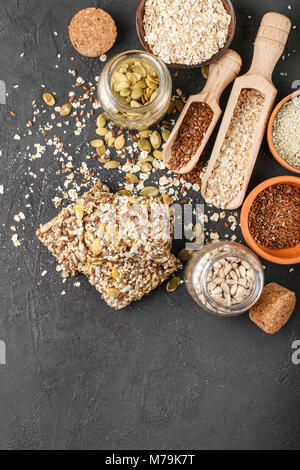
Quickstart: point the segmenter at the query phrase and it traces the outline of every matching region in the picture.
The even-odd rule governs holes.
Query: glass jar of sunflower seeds
[[[211,313],[221,316],[235,316],[243,313],[247,311],[257,302],[261,295],[264,284],[264,275],[262,266],[257,256],[248,248],[238,243],[225,241],[220,241],[206,244],[200,250],[195,252],[188,263],[185,272],[185,279],[187,288],[191,296],[202,308]]]
[[[172,95],[172,79],[167,67],[161,60],[153,55],[143,51],[134,50],[122,53],[116,56],[106,64],[99,79],[98,92],[100,102],[107,116],[123,128],[143,130],[147,128],[161,119],[167,111]]]

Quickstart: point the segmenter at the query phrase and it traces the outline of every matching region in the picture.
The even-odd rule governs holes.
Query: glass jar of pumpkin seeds
[[[143,51],[134,50],[125,52],[116,56],[106,64],[99,79],[98,89],[98,93],[101,105],[108,117],[119,125],[124,128],[142,130],[147,128],[161,119],[167,111],[171,99],[172,91],[172,79],[167,67],[161,60],[153,55]]]
[[[229,317],[239,315],[249,310],[258,300],[261,295],[264,284],[264,275],[262,266],[257,256],[248,248],[238,243],[225,241],[207,243],[199,251],[195,251],[188,263],[185,272],[185,279],[187,288],[191,296],[202,308],[211,313],[216,315]]]

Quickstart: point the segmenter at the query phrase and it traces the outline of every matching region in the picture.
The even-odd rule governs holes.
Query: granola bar
[[[81,264],[85,262],[86,258],[86,247],[84,243],[84,226],[78,210],[76,212],[76,204],[80,205],[88,213],[94,210],[94,206],[97,201],[101,200],[110,189],[100,181],[90,190],[77,200],[77,203],[69,205],[65,208],[52,220],[39,228],[36,233],[37,236],[56,258],[61,265],[63,265],[64,269],[74,276],[78,274],[81,270]]]
[[[172,243],[174,219],[168,206],[164,205],[159,197],[130,197],[110,194],[108,188],[101,183],[97,183],[92,189],[82,196],[74,203],[63,209],[57,217],[43,226],[37,231],[37,235],[57,259],[70,274],[75,275],[84,270],[84,266],[88,262],[100,263],[104,260],[117,261],[121,258],[137,258],[142,265],[149,258],[163,263],[169,256]]]
[[[143,296],[148,294],[165,281],[174,273],[182,267],[179,260],[175,256],[171,254],[162,264],[148,259],[143,267],[135,260],[130,259],[124,260],[120,260],[117,262],[107,261],[101,265],[87,264],[84,271],[90,282],[102,295],[102,299],[112,308],[117,310],[125,308],[134,301],[140,300]]]

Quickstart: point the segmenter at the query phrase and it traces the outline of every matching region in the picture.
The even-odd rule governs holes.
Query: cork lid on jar
[[[88,57],[98,57],[107,52],[114,45],[117,35],[117,27],[112,17],[108,13],[101,9],[92,8],[88,8],[78,12],[73,18],[69,26],[69,34],[72,44],[77,51],[81,54]]]

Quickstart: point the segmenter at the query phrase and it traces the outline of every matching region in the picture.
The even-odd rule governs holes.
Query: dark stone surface
[[[68,93],[71,81],[68,69],[74,66],[85,78],[93,79],[102,66],[98,60],[82,58],[73,51],[67,36],[67,26],[75,11],[88,6],[100,6],[112,14],[119,28],[118,42],[109,55],[139,46],[135,30],[135,11],[138,1],[30,0],[0,0],[0,77],[7,85],[7,105],[0,105],[0,182],[5,188],[5,194],[0,196],[1,210],[0,214],[1,230],[0,340],[5,341],[7,349],[7,366],[0,365],[0,448],[103,449],[197,449],[300,448],[300,403],[299,380],[300,368],[291,363],[292,342],[300,337],[299,305],[287,326],[276,336],[267,336],[250,322],[247,315],[234,319],[223,320],[202,312],[189,297],[184,287],[169,296],[162,287],[147,298],[123,312],[113,312],[102,302],[94,289],[83,279],[80,289],[69,282],[62,286],[54,261],[33,235],[37,225],[56,213],[51,201],[55,191],[57,165],[50,151],[42,160],[31,163],[32,170],[39,174],[36,180],[25,174],[30,163],[23,158],[27,146],[36,142],[39,131],[35,129],[31,139],[16,141],[12,137],[23,129],[31,114],[31,102],[35,99],[40,103],[41,83],[61,96]],[[300,79],[299,54],[300,7],[298,0],[236,0],[238,30],[232,47],[243,56],[243,73],[248,69],[252,55],[252,46],[261,17],[267,11],[277,11],[289,15],[297,29],[292,31],[286,51],[292,54],[277,66],[274,76],[280,99],[291,92],[292,81]],[[267,178],[288,173],[275,162],[264,142],[249,189]],[[289,267],[265,263],[266,282],[276,281],[299,292],[299,266],[291,273]],[[180,72],[173,84],[189,94],[200,90],[205,83],[199,70]],[[15,249],[11,241],[10,225],[25,226],[21,248]],[[90,125],[83,134],[82,150],[86,153],[93,130]],[[24,223],[16,224],[12,217],[22,210],[27,215]],[[35,188],[28,201],[23,198],[32,182]],[[9,115],[12,108],[18,113],[16,119]],[[223,109],[229,93],[228,89],[222,100]],[[44,174],[39,173],[40,166],[47,168]],[[43,269],[49,270],[47,276],[41,277]],[[60,52],[59,69],[55,68]],[[64,288],[67,296],[59,295]],[[24,207],[29,200],[31,208]]]

